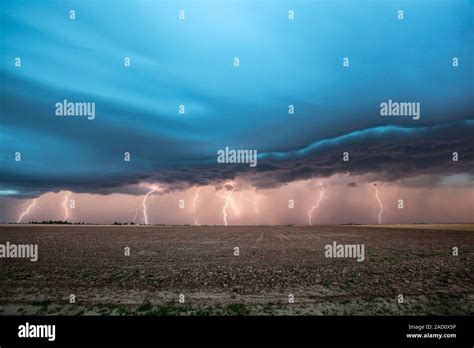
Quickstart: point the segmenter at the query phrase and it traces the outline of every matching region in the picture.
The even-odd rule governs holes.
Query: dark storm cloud
[[[434,177],[456,173],[473,173],[474,163],[474,144],[471,137],[474,132],[474,121],[462,121],[440,126],[415,128],[407,128],[388,126],[378,127],[355,132],[339,137],[318,142],[296,151],[259,154],[257,168],[252,168],[247,164],[218,164],[214,158],[190,163],[175,163],[172,168],[150,169],[149,173],[130,175],[113,175],[102,178],[75,180],[72,185],[70,178],[40,178],[33,180],[29,177],[15,176],[4,176],[2,181],[9,187],[33,196],[49,191],[57,191],[67,189],[77,192],[107,194],[116,192],[134,194],[142,194],[147,191],[147,187],[137,186],[141,182],[157,182],[164,192],[187,188],[194,185],[221,185],[227,180],[239,179],[258,188],[273,188],[292,181],[317,177],[325,177],[338,173],[349,173],[355,175],[372,173],[375,181],[391,181],[423,175]],[[417,182],[417,186],[431,185],[435,181]],[[349,162],[343,161],[343,152],[349,152]],[[459,162],[453,161],[453,152],[458,152]]]
[[[407,128],[387,126],[368,129],[325,141],[318,142],[300,150],[284,153],[268,153],[260,155],[258,165],[255,169],[242,165],[215,165],[211,175],[208,166],[203,165],[194,167],[183,168],[179,178],[165,171],[150,177],[159,182],[166,182],[170,185],[184,181],[194,184],[208,184],[219,180],[232,179],[239,176],[259,188],[271,188],[296,180],[330,176],[336,173],[349,173],[354,175],[373,174],[374,180],[381,181],[393,181],[428,174],[435,176],[457,173],[474,173],[474,143],[472,139],[474,132],[474,121],[463,121],[440,126],[416,128]],[[343,152],[349,152],[349,162],[343,161]],[[458,152],[459,161],[453,161],[453,152]],[[420,182],[418,186],[431,185],[431,181],[426,183]]]

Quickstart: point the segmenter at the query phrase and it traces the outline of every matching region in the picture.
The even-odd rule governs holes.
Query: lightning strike
[[[129,210],[128,212],[132,212],[132,211],[136,212],[134,214],[133,223],[135,223],[138,215],[138,211],[140,208],[141,207],[137,207],[137,208]]]
[[[37,198],[36,198],[34,199],[33,199],[31,204],[27,207],[25,211],[22,212],[18,219],[17,223],[21,223],[22,218],[30,213],[30,210],[35,206],[37,202]]]
[[[199,194],[201,189],[199,186],[194,196],[193,203],[193,215],[194,225],[198,225],[198,222],[196,217],[195,216],[197,208],[197,202],[199,198]]]
[[[375,190],[375,195],[376,199],[378,202],[380,209],[379,213],[378,214],[378,224],[380,225],[382,221],[383,207],[382,203],[379,197],[379,192],[376,184],[374,183],[372,184]]]
[[[64,220],[63,218],[63,222],[67,222],[67,220],[69,217],[69,211],[68,204],[70,192],[68,191],[66,194],[65,198],[62,205],[63,205],[65,213]]]
[[[226,186],[230,186],[232,187],[231,191],[230,189],[226,195],[217,194],[224,199],[225,203],[222,209],[222,213],[224,224],[226,227],[228,224],[228,220],[227,222],[228,214],[227,210],[230,206],[238,215],[238,210],[232,197],[232,194],[236,191],[237,187],[234,182],[230,182],[223,185]]]
[[[144,196],[142,203],[143,220],[146,226],[147,224],[148,226],[148,220],[147,209],[149,202],[149,201],[147,202],[148,197],[152,194],[157,191],[158,187],[156,185],[152,185],[154,186],[151,186],[151,190]]]
[[[252,199],[243,194],[243,192],[239,192],[240,196],[239,197],[239,204],[241,203],[242,199],[243,199],[253,204],[254,206],[256,216],[257,215],[259,214],[258,205],[258,196],[254,199]]]
[[[312,225],[312,215],[314,211],[318,209],[323,198],[324,194],[324,187],[321,182],[319,184],[321,189],[319,197],[315,204],[314,204],[308,212],[308,220],[310,225]]]

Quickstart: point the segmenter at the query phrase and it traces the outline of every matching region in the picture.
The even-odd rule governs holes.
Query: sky
[[[474,59],[473,1],[223,1],[30,1],[3,1],[0,8],[0,70],[1,82],[0,141],[0,221],[11,222],[51,219],[97,223],[123,222],[181,224],[305,224],[366,223],[387,223],[426,222],[474,222]],[[218,163],[216,152],[224,148],[257,150],[258,165]],[[57,117],[55,104],[62,101],[95,103],[95,117]],[[381,116],[381,103],[390,100],[420,104],[420,117]],[[344,152],[349,153],[349,161],[343,161]],[[123,65],[126,57],[130,58],[130,66]],[[130,154],[130,161],[123,160],[126,152]],[[374,196],[377,187],[381,204]],[[453,162],[453,152],[458,153],[458,160]]]

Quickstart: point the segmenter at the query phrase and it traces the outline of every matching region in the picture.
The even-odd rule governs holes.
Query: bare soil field
[[[414,226],[228,226],[91,226],[69,225],[0,225],[0,243],[38,244],[39,259],[36,263],[26,259],[0,258],[0,315],[36,314],[41,315],[339,315],[466,315],[474,313],[474,233],[471,228],[460,225],[455,229],[444,227],[425,229]],[[325,258],[325,246],[334,242],[348,244],[364,244],[366,260],[359,262],[353,258]],[[459,256],[453,256],[453,247],[459,248]],[[70,294],[75,295],[75,303],[70,303]],[[294,304],[288,301],[290,294],[294,295]],[[184,304],[179,301],[180,293],[184,295]],[[125,255],[126,247],[130,247],[130,256]],[[235,247],[239,247],[239,256],[235,256]],[[399,303],[399,294],[403,295],[403,303]]]

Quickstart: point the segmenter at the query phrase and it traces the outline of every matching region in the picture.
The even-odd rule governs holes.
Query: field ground
[[[469,231],[474,231],[474,224],[396,224],[392,225],[359,225],[363,227],[387,228],[394,228],[401,229],[405,228],[412,229],[417,229],[440,230],[446,230]]]
[[[275,315],[437,315],[474,314],[474,233],[471,225],[317,226],[90,226],[68,225],[0,225],[0,243],[38,244],[39,260],[35,263],[25,259],[0,259],[0,314],[129,315]],[[365,261],[361,262],[348,258],[326,258],[324,252],[325,244],[365,244]],[[459,247],[459,256],[452,256],[453,247]],[[403,294],[404,303],[397,303],[397,294]],[[293,294],[296,302],[288,303],[288,294]],[[124,256],[125,247],[130,247],[131,256]],[[239,247],[241,256],[234,256],[234,247]],[[77,296],[74,304],[69,303],[70,294]],[[180,293],[185,295],[185,304],[178,301]]]

